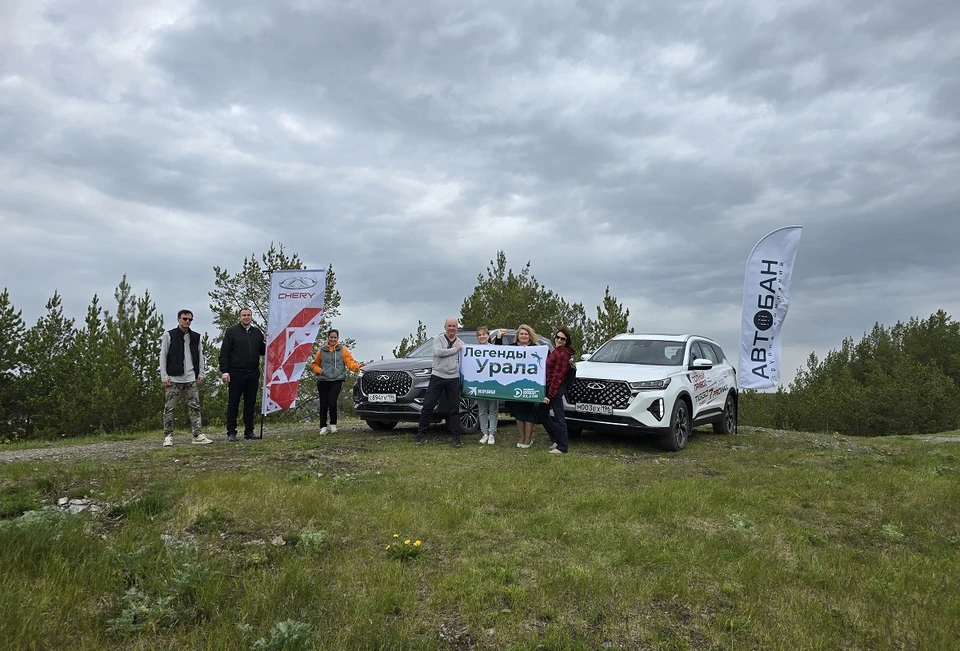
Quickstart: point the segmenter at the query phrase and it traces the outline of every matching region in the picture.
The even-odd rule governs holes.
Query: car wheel
[[[737,423],[737,406],[732,394],[729,394],[726,399],[722,415],[722,420],[713,424],[714,433],[727,435],[731,434],[735,431]]]
[[[670,424],[670,429],[669,433],[661,437],[660,444],[663,449],[670,451],[678,451],[684,448],[689,437],[691,429],[690,412],[689,407],[684,400],[678,398],[673,409]]]
[[[385,421],[367,420],[366,423],[371,429],[379,431],[385,431],[393,429],[396,427],[397,423],[396,421]]]
[[[477,401],[473,399],[469,399],[461,397],[460,402],[460,410],[459,414],[460,420],[460,428],[461,434],[475,434],[479,429],[479,410]]]
[[[571,424],[568,420],[567,425],[567,432],[569,438],[579,438],[583,432],[583,428],[580,426]]]

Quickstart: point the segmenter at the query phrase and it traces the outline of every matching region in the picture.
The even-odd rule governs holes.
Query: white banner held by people
[[[493,399],[541,403],[545,395],[545,365],[549,350],[547,346],[518,346],[466,345],[460,351],[461,395],[472,398]]]
[[[740,389],[766,389],[775,387],[780,383],[781,358],[780,330],[788,312],[790,284],[802,226],[789,226],[773,231],[759,241],[748,258],[744,287],[738,372],[738,384]]]
[[[267,336],[262,413],[266,414],[294,407],[296,403],[300,377],[313,349],[322,317],[324,304],[325,271],[321,270],[292,270],[272,270]]]

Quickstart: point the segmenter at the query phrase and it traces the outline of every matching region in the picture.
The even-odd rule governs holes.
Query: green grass
[[[549,455],[540,430],[534,449],[517,450],[515,428],[505,425],[492,448],[469,436],[459,451],[446,444],[442,429],[425,448],[415,448],[410,428],[387,434],[358,430],[320,437],[294,429],[253,443],[152,447],[123,461],[33,461],[0,465],[0,648],[353,649],[953,649],[960,612],[960,443],[923,441],[902,437],[875,439],[742,429],[737,437],[698,432],[683,453],[665,454],[648,439],[585,434],[566,456]],[[75,495],[109,504],[102,513],[59,516],[29,511]],[[415,559],[391,553],[386,547],[408,539],[423,541]]]

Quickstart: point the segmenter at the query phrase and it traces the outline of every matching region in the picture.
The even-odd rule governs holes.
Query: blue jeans
[[[499,400],[493,399],[477,399],[478,406],[479,426],[481,433],[485,435],[495,433],[498,425],[498,416]]]

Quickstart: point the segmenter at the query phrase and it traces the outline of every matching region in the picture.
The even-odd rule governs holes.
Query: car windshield
[[[682,364],[684,353],[684,343],[673,341],[623,339],[609,341],[590,357],[589,362],[623,363],[665,366],[678,366]]]
[[[433,358],[433,345],[434,339],[433,336],[405,356],[408,358]],[[476,332],[459,332],[457,336],[466,344],[477,344]]]
[[[431,337],[405,356],[408,358],[432,358],[433,354],[432,350],[434,338]],[[478,344],[478,340],[475,331],[460,331],[457,336],[466,344]],[[509,330],[504,334],[503,341],[503,345],[513,345],[515,337],[515,330]],[[552,343],[544,337],[538,335],[538,344],[546,346],[550,350],[554,349]],[[495,333],[496,328],[492,329]]]

